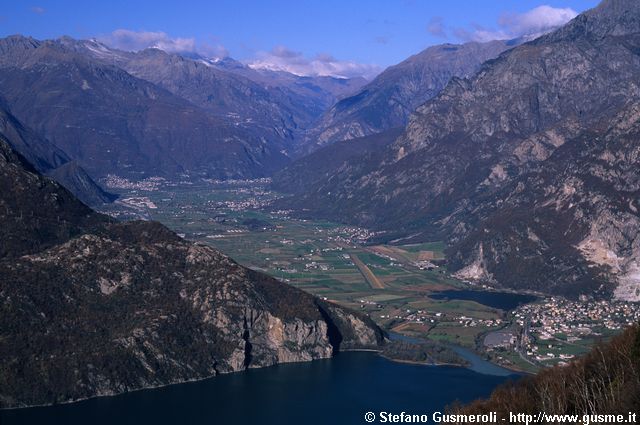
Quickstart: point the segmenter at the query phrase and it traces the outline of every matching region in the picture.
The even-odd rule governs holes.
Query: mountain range
[[[150,175],[175,175],[186,172],[199,173],[213,177],[262,177],[272,168],[286,162],[286,155],[281,152],[281,146],[269,143],[264,139],[204,110],[156,85],[133,76],[119,67],[96,60],[88,55],[79,53],[64,40],[42,42],[18,36],[5,39],[0,42],[0,90],[12,114],[75,160],[96,179],[111,173],[132,177],[142,177]]]
[[[305,214],[359,224],[384,232],[385,242],[447,240],[449,267],[462,278],[480,280],[499,286],[572,295],[593,294],[640,301],[640,266],[638,200],[640,187],[635,168],[639,149],[637,134],[640,60],[640,6],[633,0],[605,0],[597,7],[582,14],[558,30],[507,51],[483,64],[478,73],[469,78],[453,78],[441,93],[415,110],[401,136],[375,155],[367,154],[348,159],[328,172],[307,191],[281,203],[284,208],[296,208]],[[299,174],[287,178],[306,179],[306,170],[301,169]]]
[[[118,222],[89,208],[116,198],[95,183],[112,174],[135,180],[147,177],[245,179],[273,176],[273,189],[291,194],[268,208],[291,209],[297,216],[329,219],[375,229],[375,243],[401,244],[446,241],[446,266],[458,279],[527,292],[640,301],[640,6],[636,0],[603,0],[598,7],[583,13],[564,26],[536,39],[434,46],[381,73],[373,82],[325,77],[304,77],[282,72],[254,69],[230,58],[217,60],[150,49],[126,53],[93,40],[44,40],[14,35],[0,40],[0,394],[0,408],[52,404],[199,379],[274,364],[327,358],[344,349],[378,349],[385,343],[382,331],[366,316],[318,298],[238,264],[214,248],[185,240],[157,222]],[[557,412],[637,408],[640,331],[635,327],[582,359],[498,390],[490,399],[458,410],[463,412],[539,410],[551,405]]]
[[[289,150],[298,132],[307,128],[342,95],[356,89],[363,83],[363,79],[342,79],[330,77],[301,77],[288,73],[253,69],[231,58],[213,60],[195,55],[186,56],[168,53],[159,49],[151,48],[136,52],[126,52],[112,49],[95,40],[79,41],[65,37],[59,41],[86,57],[119,67],[133,76],[154,84],[248,131],[259,134],[271,143],[281,142]]]
[[[219,178],[262,178],[281,168],[290,161],[298,134],[307,128],[338,99],[359,88],[365,82],[362,78],[304,77],[287,73],[253,69],[230,58],[213,60],[198,56],[183,56],[156,49],[128,52],[110,48],[95,40],[77,40],[67,37],[43,41],[18,35],[0,39],[0,130],[7,140],[40,171],[57,179],[87,204],[98,205],[116,198],[95,184],[110,173],[136,179],[155,175],[172,177],[186,175]],[[59,166],[74,163],[54,172]]]
[[[308,143],[301,147],[309,151],[334,142],[366,136],[406,125],[409,117],[416,108],[437,95],[453,77],[469,77],[475,74],[484,62],[521,43],[522,38],[505,41],[497,40],[483,43],[471,42],[459,45],[453,44],[443,44],[430,47],[396,65],[389,67],[355,94],[339,101],[328,110],[307,134]]]

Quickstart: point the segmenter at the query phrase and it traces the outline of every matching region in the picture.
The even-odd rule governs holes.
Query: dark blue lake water
[[[531,295],[502,292],[498,292],[474,290],[447,290],[443,291],[428,294],[430,298],[438,300],[465,300],[474,301],[487,306],[504,310],[506,311],[514,309],[521,305],[535,301],[537,298]]]
[[[391,362],[373,353],[353,352],[342,353],[334,358],[307,363],[289,364],[226,375],[198,382],[175,385],[157,389],[140,391],[113,397],[98,398],[71,404],[40,408],[0,411],[0,425],[26,424],[33,425],[47,424],[88,425],[115,424],[120,425],[241,424],[364,424],[364,414],[369,411],[406,412],[430,415],[457,400],[465,402],[488,395],[499,384],[509,378],[506,371],[476,359],[475,370],[461,368],[424,366]]]

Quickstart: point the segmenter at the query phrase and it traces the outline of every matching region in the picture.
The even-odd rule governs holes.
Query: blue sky
[[[134,1],[40,0],[35,2],[5,1],[0,11],[0,37],[18,33],[42,39],[67,35],[77,38],[97,38],[120,48],[133,49],[153,45],[164,46],[165,50],[195,50],[210,56],[229,55],[257,66],[290,67],[300,73],[322,73],[323,64],[345,73],[372,73],[376,70],[396,63],[432,44],[511,36],[570,17],[569,12],[581,12],[598,4],[597,0],[317,0],[284,0]]]

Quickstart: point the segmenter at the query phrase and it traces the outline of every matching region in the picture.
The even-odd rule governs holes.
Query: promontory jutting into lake
[[[263,2],[247,0],[209,2],[141,1],[124,4],[44,0],[31,6],[12,1],[0,11],[0,422],[4,424],[295,424],[417,422],[484,423],[636,423],[640,400],[640,4],[635,0],[486,1],[476,5],[461,0],[421,2]]]

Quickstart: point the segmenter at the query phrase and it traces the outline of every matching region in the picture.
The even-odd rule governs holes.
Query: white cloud
[[[34,13],[41,15],[45,13],[46,11],[43,7],[35,6],[33,7],[31,7],[31,11]]]
[[[265,69],[277,71],[284,71],[304,76],[331,76],[347,78],[362,76],[366,78],[372,78],[382,70],[375,65],[339,60],[327,54],[319,54],[312,58],[307,58],[300,52],[294,51],[282,46],[278,46],[268,52],[258,52],[253,59],[247,61],[249,66],[256,69]],[[157,48],[170,53],[190,54],[195,53],[208,58],[221,58],[229,56],[229,52],[222,46],[214,42],[210,43],[200,43],[194,38],[172,38],[167,33],[160,31],[136,31],[125,29],[118,29],[107,35],[98,37],[98,40],[111,47],[127,51],[138,51],[148,48]]]
[[[516,38],[524,34],[513,35],[503,30],[498,30],[488,29],[476,24],[473,24],[471,29],[458,28],[454,30],[454,35],[458,38],[465,41],[469,41],[486,42],[494,40],[503,40]]]
[[[106,36],[99,37],[98,39],[109,46],[122,50],[129,51],[137,51],[149,48],[157,48],[170,53],[196,53],[209,58],[220,58],[228,56],[228,51],[221,45],[202,43],[197,43],[194,38],[172,38],[167,33],[160,31],[135,31],[124,29],[119,29]]]
[[[284,71],[303,76],[329,76],[345,78],[349,78],[362,76],[366,78],[372,78],[380,72],[380,66],[369,64],[363,64],[352,61],[345,61],[339,60],[328,54],[319,54],[312,58],[305,57],[301,52],[293,51],[283,46],[277,46],[269,52],[259,52],[253,60],[248,61],[248,65],[252,68],[257,69],[265,69],[275,71]]]
[[[503,14],[499,20],[499,25],[511,34],[524,35],[545,33],[561,26],[577,16],[577,12],[570,8],[556,8],[546,5],[542,5],[522,14],[517,14],[511,13]]]
[[[509,39],[524,36],[538,36],[551,31],[563,25],[572,19],[577,16],[577,12],[570,8],[556,8],[546,5],[542,5],[524,13],[505,13],[498,19],[498,29],[487,28],[477,25],[473,25],[471,29],[459,28],[455,30],[455,36],[464,40],[470,40],[482,42],[499,39]]]

